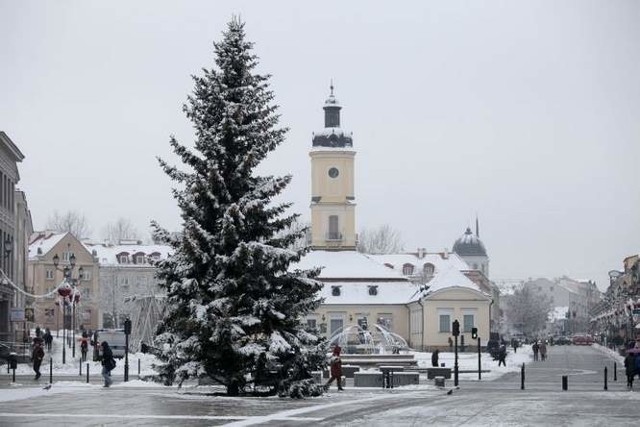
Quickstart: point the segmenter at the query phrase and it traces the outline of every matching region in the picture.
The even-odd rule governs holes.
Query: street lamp
[[[68,258],[68,264],[61,268],[59,266],[60,259],[57,253],[53,256],[53,261],[55,269],[63,272],[64,280],[58,288],[58,293],[62,300],[61,304],[63,308],[63,355],[62,353],[63,364],[66,364],[66,347],[69,336],[67,333],[67,307],[71,306],[72,311],[71,326],[73,338],[72,341],[72,357],[75,357],[75,306],[80,300],[80,293],[77,286],[82,279],[84,268],[79,266],[77,279],[73,277],[73,271],[76,265],[76,259],[75,254],[71,253]]]

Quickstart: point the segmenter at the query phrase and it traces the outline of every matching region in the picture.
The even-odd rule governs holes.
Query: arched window
[[[368,287],[368,291],[369,295],[374,296],[378,294],[378,286],[376,285],[371,285]]]

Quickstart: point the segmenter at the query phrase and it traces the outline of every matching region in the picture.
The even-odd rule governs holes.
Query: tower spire
[[[330,82],[330,96],[334,96],[333,91],[334,89],[333,80],[331,77]]]
[[[476,212],[476,235],[479,239],[480,236],[479,235],[479,224],[478,215]]]

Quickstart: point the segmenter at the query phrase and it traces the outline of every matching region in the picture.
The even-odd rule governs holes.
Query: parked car
[[[570,345],[572,344],[572,340],[565,336],[559,336],[561,337],[556,337],[553,342],[554,342],[554,345]]]
[[[592,345],[593,343],[593,339],[590,335],[586,334],[575,334],[572,339],[572,343],[575,345]]]

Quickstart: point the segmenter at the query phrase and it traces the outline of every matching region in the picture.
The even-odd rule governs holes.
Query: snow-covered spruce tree
[[[258,59],[251,51],[253,44],[245,40],[244,24],[234,17],[229,24],[222,41],[214,44],[216,68],[204,69],[202,76],[194,76],[195,88],[183,110],[195,127],[195,150],[184,147],[173,136],[169,144],[187,167],[180,169],[160,160],[161,167],[181,188],[172,190],[182,212],[183,230],[178,236],[171,234],[152,221],[156,239],[172,246],[175,251],[170,258],[157,264],[159,277],[167,292],[167,313],[158,328],[156,342],[162,364],[156,367],[159,377],[168,384],[199,376],[207,376],[226,386],[227,394],[234,395],[248,391],[255,379],[263,377],[267,365],[270,382],[281,395],[301,396],[322,394],[322,389],[312,382],[310,372],[322,368],[324,350],[317,337],[304,330],[301,319],[319,306],[317,271],[289,271],[290,263],[299,261],[307,249],[292,249],[293,244],[306,230],[286,232],[299,215],[285,215],[290,203],[276,204],[271,200],[283,191],[292,177],[255,176],[254,168],[284,140],[287,129],[276,127],[279,119],[267,82],[270,76],[253,74]]]

